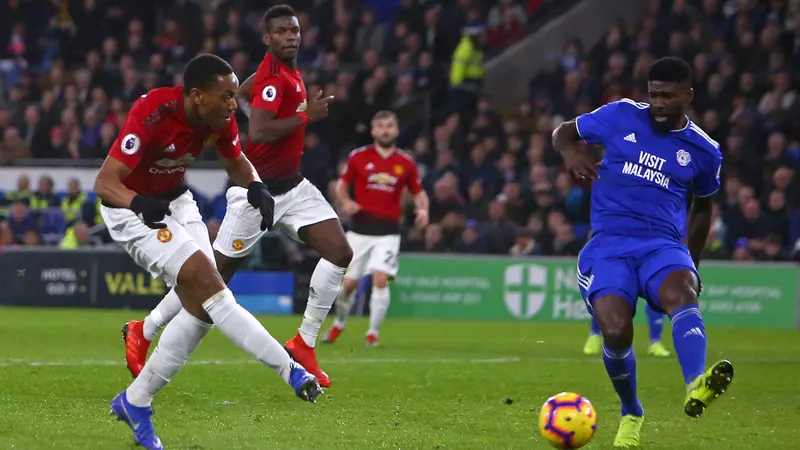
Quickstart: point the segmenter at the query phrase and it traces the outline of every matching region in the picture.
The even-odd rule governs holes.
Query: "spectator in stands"
[[[29,201],[29,207],[31,211],[37,211],[49,208],[60,207],[60,199],[56,194],[54,190],[54,182],[51,176],[43,175],[39,178],[37,191],[32,195]]]
[[[6,192],[3,197],[3,201],[8,205],[14,202],[22,202],[29,204],[33,194],[30,190],[30,179],[28,175],[23,173],[18,176],[16,184],[18,188],[14,191]]]
[[[8,126],[3,130],[2,141],[0,144],[0,165],[18,159],[27,158],[31,157],[30,149],[28,143],[23,140],[19,128],[12,126]]]
[[[30,235],[38,235],[38,225],[35,218],[29,213],[29,209],[27,204],[21,201],[15,201],[11,206],[9,215],[7,222],[14,242],[21,245],[25,245],[27,241],[34,242],[37,240]]]
[[[91,247],[95,244],[90,240],[89,229],[86,223],[81,221],[79,221],[67,229],[64,237],[58,246],[63,249],[75,249],[85,247]]]
[[[465,28],[460,41],[453,54],[450,73],[450,85],[452,90],[454,111],[471,110],[476,102],[481,91],[484,77],[484,55],[483,50],[486,37],[484,27],[479,24],[474,24]]]
[[[66,194],[61,203],[61,208],[68,226],[76,222],[81,215],[81,209],[84,202],[88,201],[88,196],[81,190],[80,181],[76,178],[70,178],[68,181]]]

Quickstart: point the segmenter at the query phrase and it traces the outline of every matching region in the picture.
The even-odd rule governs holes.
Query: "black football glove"
[[[165,200],[161,200],[154,197],[142,195],[136,195],[132,200],[129,209],[134,212],[145,225],[152,229],[162,229],[167,228],[166,224],[162,222],[167,215],[171,215],[170,207],[170,202]]]
[[[271,230],[273,226],[275,201],[274,200],[264,183],[259,181],[254,181],[248,185],[247,199],[250,205],[259,211],[262,216],[262,220],[260,228],[262,231],[267,230]]]

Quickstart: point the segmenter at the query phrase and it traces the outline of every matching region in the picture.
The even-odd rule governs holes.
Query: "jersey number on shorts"
[[[397,255],[396,253],[391,251],[387,251],[386,254],[384,261],[389,267],[396,267],[398,263],[397,259]]]

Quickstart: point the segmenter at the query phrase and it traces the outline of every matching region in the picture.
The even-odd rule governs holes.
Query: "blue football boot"
[[[163,450],[164,448],[160,439],[155,434],[151,418],[153,412],[150,407],[136,407],[128,401],[125,390],[112,400],[110,415],[115,416],[117,420],[125,422],[131,429],[138,444],[149,450]]]
[[[318,396],[323,394],[323,390],[320,386],[316,377],[307,371],[299,364],[293,361],[291,361],[292,366],[290,370],[290,376],[289,383],[294,390],[297,396],[303,400],[315,403]]]

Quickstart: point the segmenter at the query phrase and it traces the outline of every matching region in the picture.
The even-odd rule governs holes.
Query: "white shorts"
[[[149,228],[129,209],[101,206],[100,211],[112,239],[121,245],[133,258],[139,266],[149,271],[154,278],[161,278],[170,286],[176,286],[179,271],[188,258],[199,250],[203,251],[213,262],[214,258],[208,231],[191,193],[187,191],[170,203],[171,216],[166,216],[164,222],[168,228],[158,230]]]
[[[243,258],[251,253],[255,245],[266,232],[260,229],[261,213],[247,202],[247,188],[233,186],[226,192],[227,209],[213,246],[214,250],[229,258]],[[338,219],[337,214],[318,189],[305,179],[287,193],[274,197],[275,203],[274,221],[275,227],[299,242],[298,231],[303,227],[332,219]]]
[[[350,231],[345,234],[353,252],[353,257],[345,275],[347,279],[357,280],[370,273],[381,272],[393,277],[397,276],[399,261],[398,257],[401,240],[400,235],[373,236],[358,234]]]

